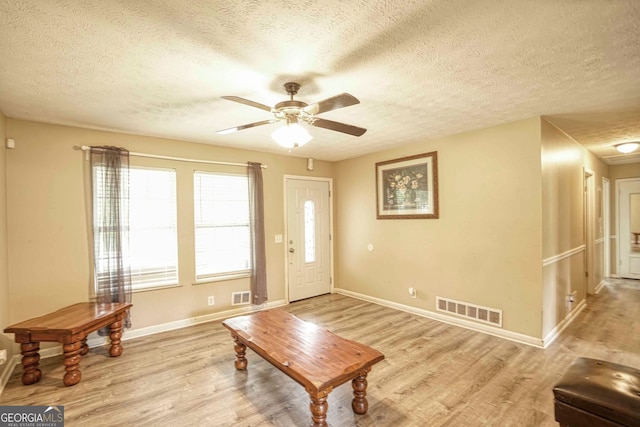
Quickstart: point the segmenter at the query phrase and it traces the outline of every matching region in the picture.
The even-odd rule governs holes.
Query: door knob
[[[294,253],[294,249],[293,248],[289,248],[289,252],[292,253]]]

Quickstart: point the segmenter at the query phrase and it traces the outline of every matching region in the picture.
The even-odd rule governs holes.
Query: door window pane
[[[316,245],[315,226],[316,221],[315,218],[315,205],[313,201],[307,200],[304,204],[304,214],[305,254],[305,262],[308,263],[315,262],[316,258],[315,249]]]

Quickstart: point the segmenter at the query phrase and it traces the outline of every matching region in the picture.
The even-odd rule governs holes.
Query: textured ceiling
[[[616,154],[611,145],[627,139],[640,140],[640,1],[636,0],[404,0],[390,1],[356,0],[295,1],[285,0],[207,0],[159,1],[146,0],[106,1],[0,0],[0,110],[8,117],[170,138],[287,154],[269,138],[276,124],[248,129],[228,135],[216,135],[216,130],[271,118],[268,112],[219,98],[224,95],[235,95],[269,105],[288,99],[281,85],[292,79],[303,85],[295,99],[312,103],[348,91],[362,103],[322,114],[323,118],[367,128],[368,132],[359,138],[315,127],[308,130],[315,138],[306,146],[293,150],[290,155],[329,160],[346,159],[408,143],[417,142],[539,115],[545,117],[602,158]]]

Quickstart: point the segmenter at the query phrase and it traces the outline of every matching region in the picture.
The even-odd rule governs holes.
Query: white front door
[[[286,178],[287,198],[287,239],[286,246],[287,250],[289,301],[295,301],[331,292],[330,229],[330,223],[329,182],[322,180],[310,180]]]
[[[618,180],[619,187],[618,198],[619,215],[618,219],[619,229],[618,238],[619,246],[619,276],[625,278],[640,279],[640,180]]]

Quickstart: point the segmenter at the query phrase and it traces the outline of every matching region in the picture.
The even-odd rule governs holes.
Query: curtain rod
[[[131,156],[160,159],[195,163],[214,164],[218,165],[237,166],[241,166],[245,167],[248,166],[248,163],[242,163],[226,162],[209,160],[195,159],[167,156],[151,154],[134,152],[129,152],[130,157]],[[84,151],[90,151],[92,147],[82,145],[84,146],[74,146],[74,149],[78,149]],[[260,168],[267,168],[267,165],[262,164]]]

